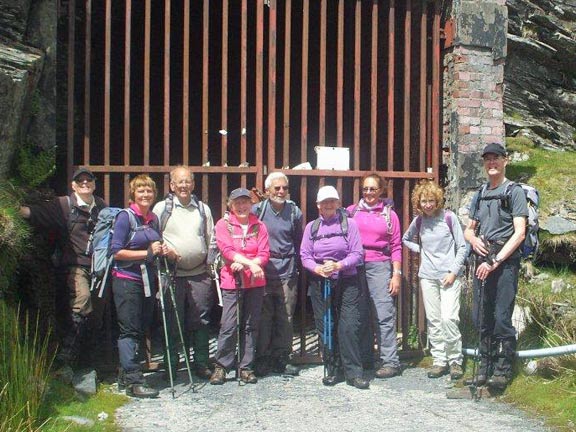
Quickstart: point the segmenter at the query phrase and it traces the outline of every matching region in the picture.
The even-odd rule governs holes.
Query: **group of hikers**
[[[416,215],[403,235],[393,201],[385,196],[385,180],[373,172],[362,179],[362,199],[344,209],[338,191],[332,186],[319,187],[316,199],[319,215],[303,228],[303,214],[289,198],[289,178],[281,172],[272,172],[265,180],[266,199],[254,205],[249,189],[235,188],[227,198],[228,211],[215,223],[209,207],[194,196],[194,176],[188,167],[179,166],[170,173],[170,194],[158,202],[156,184],[150,176],[141,173],[130,181],[130,205],[116,215],[108,253],[113,259],[111,289],[118,323],[119,385],[132,397],[156,397],[159,391],[146,384],[140,357],[142,340],[151,327],[157,298],[161,299],[165,320],[164,367],[171,384],[182,356],[195,375],[214,385],[225,384],[228,372],[236,368],[239,382],[253,384],[271,372],[298,375],[300,369],[292,363],[293,317],[297,301],[299,268],[308,272],[308,290],[325,368],[323,384],[330,387],[342,382],[359,389],[369,389],[371,375],[382,380],[402,374],[397,349],[395,298],[402,288],[402,244],[420,255],[419,275],[433,365],[428,372],[430,379],[448,375],[455,381],[463,377],[463,358],[459,319],[461,285],[459,281],[470,246],[476,262],[474,278],[474,319],[480,334],[478,369],[470,384],[505,388],[511,378],[517,338],[511,319],[517,288],[520,263],[519,249],[525,236],[527,204],[521,188],[514,188],[506,201],[502,197],[510,181],[506,178],[507,152],[500,144],[488,144],[481,154],[488,181],[481,196],[477,193],[470,208],[470,221],[463,231],[456,215],[444,207],[444,191],[435,181],[423,180],[412,191],[411,202]],[[36,227],[56,229],[64,240],[58,264],[59,283],[67,289],[67,322],[56,359],[58,367],[74,367],[86,335],[87,317],[91,312],[90,236],[105,202],[95,195],[95,175],[82,167],[72,175],[72,194],[45,203],[21,207],[21,215]],[[222,309],[216,354],[209,359],[209,326],[211,311],[218,299]],[[222,264],[213,263],[215,249]],[[217,276],[210,272],[219,266]]]

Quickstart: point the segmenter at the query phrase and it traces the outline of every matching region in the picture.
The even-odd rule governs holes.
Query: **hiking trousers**
[[[153,316],[155,296],[145,297],[143,284],[138,281],[113,277],[112,286],[119,328],[118,346],[120,366],[123,371],[126,385],[143,383],[144,379],[138,358],[140,343],[143,339],[145,331],[151,327]]]
[[[264,289],[264,287],[240,289],[240,301],[241,305],[240,316],[240,337],[239,346],[241,354],[239,367],[242,369],[251,369],[254,361],[256,344],[258,334]],[[237,298],[237,293],[235,289],[223,289],[222,294],[223,306],[218,339],[218,346],[215,358],[216,362],[226,370],[230,370],[236,364],[237,330],[237,315],[238,311]]]
[[[334,354],[337,362],[342,369],[347,379],[361,378],[363,373],[361,355],[361,346],[360,342],[361,330],[360,304],[361,300],[361,290],[357,274],[349,277],[341,277],[332,286],[332,294],[333,330],[332,334],[333,338]],[[321,341],[324,330],[324,305],[322,280],[315,278],[311,278],[310,285],[310,292],[316,328]]]
[[[274,279],[268,280],[264,292],[257,346],[257,359],[267,357],[287,361],[292,352],[293,334],[293,318],[297,300],[297,277],[295,277],[280,280]]]
[[[449,286],[442,286],[442,281],[421,278],[420,282],[426,315],[428,331],[428,337],[430,345],[430,352],[433,358],[433,364],[437,366],[443,366],[450,365],[454,363],[461,365],[463,360],[461,335],[459,329],[460,294],[461,290],[461,283],[456,279],[454,283]]]

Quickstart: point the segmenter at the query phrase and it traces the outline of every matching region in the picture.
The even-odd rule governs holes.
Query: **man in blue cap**
[[[489,180],[477,193],[472,200],[475,204],[470,211],[470,222],[464,233],[466,239],[470,244],[477,257],[477,264],[474,282],[475,321],[481,331],[480,350],[481,361],[478,373],[473,382],[476,386],[487,384],[498,389],[505,389],[512,377],[512,366],[516,353],[516,332],[511,320],[517,289],[520,264],[520,247],[523,243],[525,236],[528,211],[526,198],[522,188],[505,177],[508,160],[505,148],[500,143],[487,144],[482,153],[483,164]]]

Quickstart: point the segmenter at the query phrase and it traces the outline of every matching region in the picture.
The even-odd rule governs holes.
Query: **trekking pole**
[[[167,274],[167,278],[168,282],[167,285],[171,300],[174,312],[180,339],[182,350],[185,354],[184,355],[186,367],[188,373],[190,385],[193,392],[195,392],[194,383],[189,360],[188,349],[185,343],[183,334],[182,327],[177,308],[175,296],[175,274],[171,274],[169,270],[168,263],[166,257],[163,258],[164,264]]]
[[[477,350],[474,363],[473,372],[473,376],[471,388],[472,396],[474,401],[478,402],[481,398],[478,389],[478,383],[480,368],[481,356],[480,349],[481,351],[482,335],[482,329],[484,318],[483,316],[484,312],[484,294],[486,281],[485,279],[481,281],[478,297],[479,298],[478,303],[477,309],[478,315],[478,341]]]
[[[167,319],[166,315],[164,295],[163,291],[162,282],[162,278],[160,266],[161,262],[158,256],[156,256],[157,275],[159,287],[160,298],[160,302],[163,324],[166,351],[167,355],[168,365],[168,370],[171,389],[172,397],[175,398],[174,381],[172,371],[172,366],[170,345],[169,341]]]
[[[241,340],[241,317],[242,303],[241,298],[240,291],[242,284],[242,277],[240,272],[235,272],[234,276],[236,288],[236,309],[237,307],[236,315],[237,315],[236,319],[237,329],[236,327],[237,337],[237,354],[236,362],[237,360],[236,369],[236,377],[238,381],[238,385],[241,385],[241,374],[240,363],[242,358],[241,349],[242,345]]]
[[[331,295],[331,282],[329,278],[323,278],[323,283],[324,316],[323,339],[324,351],[323,355],[324,359],[324,378],[330,375],[329,369],[333,362],[332,355],[333,349],[332,326],[333,325],[332,320]]]

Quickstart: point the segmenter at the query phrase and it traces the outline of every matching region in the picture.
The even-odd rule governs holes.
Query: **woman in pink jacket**
[[[379,357],[378,366],[374,376],[378,378],[389,378],[400,374],[401,370],[397,351],[396,330],[396,310],[395,299],[401,287],[401,262],[402,258],[401,249],[402,245],[399,219],[393,208],[393,200],[380,197],[384,191],[384,181],[378,174],[370,174],[363,178],[362,185],[362,199],[356,204],[348,207],[347,210],[358,226],[365,254],[365,272],[376,338],[379,348]]]
[[[245,383],[256,383],[257,379],[252,370],[264,291],[266,282],[263,270],[269,258],[268,233],[266,227],[251,211],[252,204],[249,190],[241,188],[232,191],[228,200],[229,213],[217,222],[215,229],[216,241],[225,263],[220,273],[223,306],[217,352],[215,356],[216,365],[209,384],[218,385],[225,383],[227,373],[235,364],[236,343],[238,343],[240,356],[236,366],[239,370],[239,379]],[[237,318],[238,308],[240,313],[240,329],[237,328]],[[236,340],[240,332],[240,341]]]

